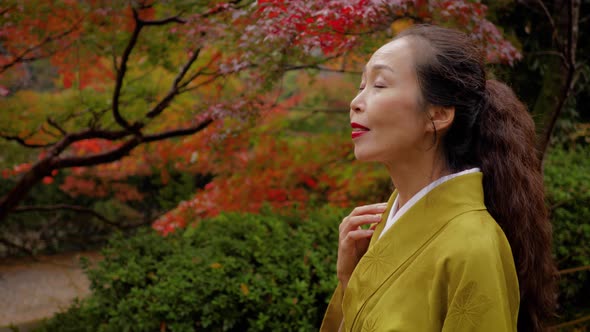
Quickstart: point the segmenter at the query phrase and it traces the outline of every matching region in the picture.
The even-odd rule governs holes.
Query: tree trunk
[[[544,74],[542,87],[533,108],[533,116],[536,122],[538,135],[539,134],[537,148],[541,162],[544,160],[557,120],[561,114],[575,86],[577,65],[576,60],[579,18],[580,0],[556,0],[553,4],[554,9],[559,11],[555,17],[551,17],[549,11],[545,11],[553,26],[554,46],[562,56],[554,57],[546,61],[547,67]]]
[[[41,161],[33,166],[31,170],[25,173],[17,183],[7,194],[0,198],[0,222],[9,214],[12,209],[16,207],[18,202],[22,201],[34,186],[40,182],[44,177],[50,175],[52,159],[48,159],[41,160]]]

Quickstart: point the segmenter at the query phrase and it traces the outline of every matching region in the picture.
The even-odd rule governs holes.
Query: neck
[[[400,208],[417,193],[423,188],[434,181],[442,177],[451,173],[443,162],[428,158],[430,160],[423,160],[417,163],[417,162],[401,164],[397,163],[394,165],[386,165],[388,169],[394,185],[398,192],[398,207]]]

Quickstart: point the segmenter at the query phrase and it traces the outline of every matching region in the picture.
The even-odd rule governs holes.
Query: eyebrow
[[[372,66],[373,71],[374,70],[387,70],[392,72],[395,73],[395,70],[389,66],[384,64],[376,64]],[[366,65],[363,69],[363,73],[365,73],[367,71],[367,67]]]

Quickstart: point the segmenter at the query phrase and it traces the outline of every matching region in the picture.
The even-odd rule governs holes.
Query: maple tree
[[[13,166],[2,170],[3,177],[16,180],[14,187],[0,198],[0,221],[12,210],[35,210],[30,206],[17,206],[31,188],[41,182],[50,184],[57,172],[67,169],[74,178],[90,170],[106,178],[122,178],[125,174],[147,172],[151,151],[169,152],[177,144],[165,141],[205,131],[212,124],[232,116],[245,123],[276,103],[274,96],[284,73],[304,69],[333,72],[359,71],[357,59],[361,59],[405,25],[417,22],[436,22],[462,27],[484,46],[489,61],[512,63],[521,55],[485,17],[486,6],[477,2],[465,1],[405,1],[379,2],[363,0],[347,1],[200,1],[189,3],[158,1],[57,1],[39,0],[23,4],[19,1],[6,1],[0,8],[3,17],[0,34],[3,52],[0,58],[0,87],[4,96],[0,101],[6,113],[0,128],[1,147],[20,153]],[[34,91],[21,81],[34,62],[45,61],[56,71],[56,79],[50,91]],[[278,184],[261,197],[279,202],[285,194]],[[192,153],[207,153],[208,145],[183,146]],[[119,189],[128,193],[126,199],[137,199],[141,194],[121,185]],[[71,179],[62,184],[63,190],[75,190],[82,182],[72,183]],[[310,177],[302,176],[302,181],[313,188]],[[285,149],[279,143],[266,149]],[[318,169],[309,168],[305,172],[312,173]]]

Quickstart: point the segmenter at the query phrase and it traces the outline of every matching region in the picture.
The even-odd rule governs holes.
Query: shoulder
[[[492,260],[512,258],[510,246],[502,230],[487,210],[476,210],[463,213],[450,220],[439,236],[439,245],[441,246],[443,257],[461,261],[464,260]]]

